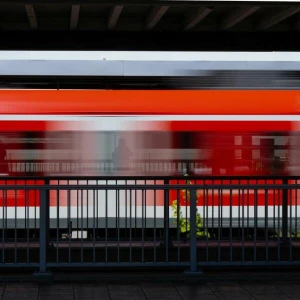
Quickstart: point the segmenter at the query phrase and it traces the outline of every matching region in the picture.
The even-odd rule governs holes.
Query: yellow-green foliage
[[[288,231],[287,233],[287,237],[290,238],[298,238],[300,237],[300,233],[299,231],[295,232],[292,232],[292,233]],[[279,236],[277,232],[276,232],[272,235],[270,236],[273,238],[282,238],[283,235],[281,230],[279,233]]]
[[[176,218],[176,224],[177,222],[177,216],[179,216],[178,218],[179,224],[177,224],[178,227],[181,233],[186,233],[188,238],[189,236],[190,238],[190,221],[182,216],[182,211],[180,205],[179,208],[179,212],[178,209],[177,204],[177,200],[173,200],[172,205],[173,217]],[[203,221],[197,209],[196,210],[196,231],[197,237],[205,236],[210,237],[210,234],[206,231],[204,230],[203,225]],[[182,196],[185,201],[186,202],[190,202],[190,190],[181,190]],[[188,181],[187,179],[186,184],[192,184],[192,183],[189,179]],[[197,199],[199,194],[197,190]],[[188,174],[183,175],[188,177]],[[196,204],[199,201],[197,200]]]

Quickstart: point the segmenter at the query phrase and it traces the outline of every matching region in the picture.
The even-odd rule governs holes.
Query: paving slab
[[[0,300],[24,299],[37,300],[73,300],[102,299],[117,300],[121,299],[144,300],[168,299],[177,300],[194,300],[198,299],[205,300],[280,300],[291,299],[296,300],[300,300],[300,279],[288,280],[283,276],[283,280],[269,278],[269,279],[260,280],[259,274],[252,273],[254,279],[243,280],[231,279],[234,278],[239,278],[238,274],[230,278],[223,275],[223,281],[220,276],[215,278],[206,276],[201,278],[186,281],[182,280],[157,281],[149,279],[138,280],[137,277],[125,280],[120,279],[116,280],[108,280],[108,278],[100,277],[97,280],[89,282],[85,280],[81,282],[76,281],[57,281],[53,280],[36,282],[26,282],[22,281],[14,282],[4,282],[0,283]]]

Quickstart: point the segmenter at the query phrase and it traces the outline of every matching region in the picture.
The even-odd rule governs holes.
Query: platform
[[[114,277],[107,274],[81,274],[81,280],[75,278],[67,280],[67,274],[57,274],[51,282],[38,282],[26,280],[31,277],[24,275],[18,278],[10,279],[8,274],[5,281],[0,279],[0,291],[1,299],[56,299],[60,298],[65,300],[94,299],[171,299],[191,299],[214,300],[237,299],[241,300],[250,299],[299,299],[300,291],[300,280],[298,276],[291,272],[287,273],[282,272],[270,274],[252,273],[251,277],[242,273],[229,273],[224,274],[220,273],[211,273],[202,279],[194,281],[182,281],[170,274],[152,274],[153,277],[143,278],[141,274],[136,274],[135,278],[129,273],[118,274],[114,273]],[[137,279],[137,275],[141,275],[141,280]],[[164,275],[165,280],[162,280],[162,275]],[[280,276],[283,280],[278,280]],[[152,279],[156,276],[156,280]]]

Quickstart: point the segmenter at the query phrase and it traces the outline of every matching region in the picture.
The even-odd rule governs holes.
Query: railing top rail
[[[62,158],[54,159],[17,159],[9,158],[11,159],[6,159],[6,162],[10,162],[33,163],[113,163],[113,159],[66,159]],[[151,157],[152,158],[135,158],[130,161],[134,163],[136,162],[141,163],[184,163],[205,162],[210,160],[207,158],[189,158],[185,159],[177,158],[179,159],[174,158],[170,159],[155,158]],[[237,158],[236,161],[251,162],[257,162],[273,160],[274,159],[263,158],[265,159],[241,159]]]
[[[217,180],[224,180],[228,181],[233,180],[300,180],[300,176],[278,175],[246,175],[238,176],[240,175],[230,176],[220,176],[194,175],[184,176],[182,173],[177,175],[119,175],[121,176],[113,175],[62,175],[40,176],[30,176],[32,175],[24,176],[0,176],[0,180],[46,180],[83,180],[105,180],[109,181],[114,180],[134,180],[138,181],[153,180]]]
[[[0,191],[3,190],[114,190],[118,191],[123,190],[201,190],[199,189],[208,190],[279,190],[277,189],[285,190],[300,189],[300,184],[238,184],[223,184],[193,185],[171,185],[167,184],[161,185],[135,185],[129,184],[127,185],[9,185],[0,185]]]

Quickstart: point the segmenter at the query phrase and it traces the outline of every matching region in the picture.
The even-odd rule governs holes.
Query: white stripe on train
[[[0,115],[0,121],[6,121],[10,120],[21,121],[86,121],[98,122],[101,118],[101,121],[110,122],[118,120],[119,121],[300,121],[300,115],[131,115],[125,113],[121,115],[103,115],[99,114],[89,115],[4,115],[6,114]]]
[[[155,206],[147,206],[147,209],[143,211],[141,206],[135,206],[127,207],[127,214],[125,206],[120,206],[118,214],[119,218],[125,218],[127,215],[127,219],[134,218],[155,218],[164,218],[164,208],[161,206],[153,207]],[[16,207],[8,207],[6,208],[0,207],[0,228],[2,225],[3,215],[5,219],[26,219],[24,218],[32,219],[39,218],[39,207]],[[105,205],[99,206],[98,207],[98,215],[96,210],[94,215],[93,206],[83,207],[83,211],[80,207],[70,207],[70,219],[73,220],[84,218],[88,218],[93,219],[93,216],[100,218],[105,218]],[[230,206],[220,206],[208,207],[198,206],[198,211],[201,217],[207,217],[210,219],[215,218],[230,218]],[[254,218],[255,214],[254,206],[233,206],[231,214],[232,218],[245,217]],[[268,206],[268,219],[282,217],[282,206]],[[300,205],[296,206],[288,206],[288,217],[295,217],[300,215]],[[68,208],[64,205],[59,208],[59,218],[64,219],[68,218]],[[108,211],[107,218],[116,218],[116,205],[108,205]],[[266,216],[264,206],[259,206],[257,210],[257,218],[263,218]],[[57,207],[50,207],[50,219],[57,219]],[[190,215],[189,207],[182,207],[182,217],[189,217]],[[174,212],[170,206],[169,212],[170,218],[174,218]]]

